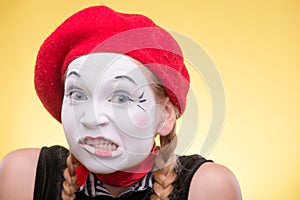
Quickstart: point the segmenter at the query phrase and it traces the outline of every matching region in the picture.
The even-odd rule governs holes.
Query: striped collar
[[[153,171],[151,170],[147,175],[143,177],[143,179],[132,186],[126,191],[117,196],[112,195],[104,186],[102,182],[98,180],[94,174],[93,173],[89,173],[88,177],[85,183],[79,190],[80,191],[84,190],[84,193],[88,196],[93,197],[102,195],[106,196],[115,197],[119,197],[124,195],[128,193],[134,191],[132,192],[142,191],[152,187],[153,183],[152,176],[153,178]]]

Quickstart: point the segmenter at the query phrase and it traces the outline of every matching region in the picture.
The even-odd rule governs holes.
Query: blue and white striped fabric
[[[152,179],[153,173],[151,170],[143,179],[134,185],[132,186],[126,191],[117,196],[112,195],[104,186],[102,182],[99,181],[93,173],[90,173],[85,183],[85,185],[80,188],[80,191],[83,190],[87,196],[95,197],[96,196],[104,195],[114,197],[119,197],[129,192],[134,191],[134,192],[146,190],[147,189],[153,185],[153,181]]]

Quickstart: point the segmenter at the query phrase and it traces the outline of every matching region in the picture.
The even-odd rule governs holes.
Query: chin
[[[91,166],[86,166],[87,169],[93,173],[98,174],[110,174],[115,172],[118,171],[118,170],[107,167]]]

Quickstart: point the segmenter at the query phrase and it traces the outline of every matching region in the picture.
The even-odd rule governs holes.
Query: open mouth
[[[84,148],[89,152],[97,156],[104,157],[112,157],[119,153],[117,153],[117,152],[119,145],[110,140],[107,139],[103,137],[92,137],[88,136],[83,138],[79,141],[80,145]]]

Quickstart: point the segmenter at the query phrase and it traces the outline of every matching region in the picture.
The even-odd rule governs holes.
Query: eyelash
[[[73,101],[82,101],[87,100],[87,96],[85,94],[81,89],[75,88],[73,89],[72,89],[65,95]]]
[[[128,102],[133,102],[135,101],[131,98],[130,98],[129,94],[128,94],[125,92],[114,92],[112,96],[108,101],[113,103],[122,104]],[[121,99],[122,98],[124,99]]]
[[[125,92],[115,92],[109,100],[109,102],[113,103],[122,104],[129,102],[135,102],[137,103],[137,107],[138,107],[144,111],[145,113],[146,111],[140,104],[145,102],[148,100],[144,99],[143,100],[144,92],[138,97],[138,100],[134,100],[128,96],[130,95]],[[118,99],[119,97],[125,98],[125,101]],[[117,99],[115,99],[116,97]],[[115,100],[117,101],[114,101]]]

